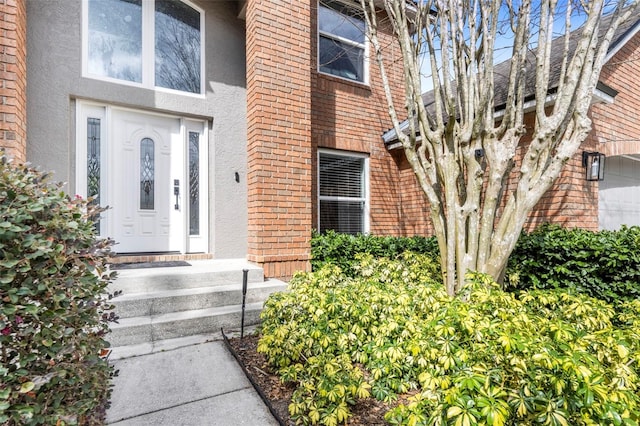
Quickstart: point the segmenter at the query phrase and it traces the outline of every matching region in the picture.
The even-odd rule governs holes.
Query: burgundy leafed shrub
[[[110,369],[104,357],[108,343],[104,340],[111,312],[105,287],[112,278],[105,267],[111,241],[97,239],[91,218],[99,214],[99,209],[83,199],[67,197],[59,185],[50,183],[47,175],[27,166],[13,164],[2,154],[0,160],[0,424],[28,424],[102,424],[110,391]]]

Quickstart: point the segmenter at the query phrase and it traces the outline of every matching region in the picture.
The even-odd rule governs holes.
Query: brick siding
[[[598,230],[598,182],[585,180],[585,170],[582,164],[582,151],[597,151],[605,153],[607,156],[640,154],[640,121],[637,117],[640,110],[640,87],[635,80],[640,73],[640,34],[636,34],[604,67],[600,77],[602,82],[619,91],[613,104],[598,103],[593,106],[590,113],[593,123],[593,129],[574,156],[565,166],[561,174],[550,190],[542,197],[529,216],[524,229],[531,230],[543,223],[554,223],[571,228],[578,227],[591,230]],[[402,235],[411,235],[415,233],[431,234],[433,230],[430,224],[415,218],[428,215],[426,203],[402,152],[398,152],[397,157],[401,186]],[[513,173],[509,185],[516,185],[517,168]],[[523,150],[521,147],[516,158],[516,164],[521,160]],[[527,143],[526,136],[521,143],[524,147]],[[528,116],[529,126],[533,117]]]
[[[561,175],[549,192],[543,197],[530,216],[528,224],[529,229],[545,222],[557,223],[567,227],[577,227],[598,231],[598,181],[590,182],[585,180],[585,170],[582,164],[582,151],[596,151],[604,153],[608,156],[636,154],[640,154],[640,121],[637,116],[640,109],[640,86],[637,81],[640,71],[640,34],[637,34],[628,42],[604,65],[599,80],[619,92],[612,104],[600,103],[594,104],[591,111],[593,129],[574,157],[565,167]],[[605,162],[605,180],[606,178],[606,160]]]
[[[408,235],[423,234],[429,227],[428,217],[419,212],[425,211],[424,197],[419,191],[412,171],[402,166],[402,161],[396,153],[391,153],[385,148],[381,135],[391,127],[387,103],[378,66],[372,58],[369,62],[369,83],[365,84],[344,79],[319,72],[317,61],[317,44],[312,42],[311,51],[312,70],[311,75],[312,123],[311,134],[314,151],[318,149],[333,149],[342,151],[369,154],[369,169],[370,233],[381,235]],[[385,51],[386,67],[399,116],[403,114],[403,79],[402,68],[397,61],[400,56],[399,50],[393,42],[389,28],[379,31],[381,45],[387,46]],[[314,201],[313,222],[315,229],[318,225],[317,179],[314,179],[312,196]],[[315,41],[317,29],[317,13],[313,13],[311,23]],[[317,176],[317,155],[313,157],[313,174]]]
[[[594,105],[592,110],[593,124],[594,129],[592,133],[594,148],[608,156],[640,154],[640,121],[639,117],[640,105],[640,85],[637,80],[640,75],[640,34],[636,34],[633,38],[620,49],[604,66],[600,77],[601,81],[619,92],[615,98],[614,103],[609,105],[602,104]]]
[[[25,0],[0,0],[0,27],[1,31],[0,38],[0,149],[4,149],[7,154],[20,162],[26,161],[26,25],[26,9]]]
[[[311,139],[310,58],[309,54],[312,35],[310,28],[311,0],[291,2],[282,0],[248,0],[246,17],[247,51],[248,203],[248,260],[261,264],[267,277],[290,277],[294,270],[309,270],[309,242],[312,228],[311,219]]]
[[[397,160],[384,147],[381,136],[390,126],[386,103],[376,62],[369,63],[369,84],[362,84],[317,72],[317,0],[292,3],[278,0],[249,1],[247,8],[247,58],[249,237],[248,260],[262,264],[266,276],[289,278],[295,270],[308,270],[309,264],[311,230],[318,227],[317,176],[318,148],[327,148],[368,155],[370,174],[370,231],[375,234],[407,235],[402,207],[405,194],[399,177],[407,171],[398,169]],[[401,108],[403,104],[401,94],[401,68],[389,64],[390,78],[397,85],[393,88]],[[425,216],[410,215],[411,226],[415,233],[424,230]]]
[[[249,195],[249,260],[263,264],[267,276],[288,277],[297,269],[308,269],[310,229],[318,227],[317,149],[330,149],[369,155],[370,233],[384,235],[429,235],[433,232],[426,200],[401,150],[388,152],[380,137],[390,126],[386,102],[376,62],[369,63],[369,84],[364,84],[321,73],[317,69],[317,0],[307,0],[292,7],[277,0],[249,2],[247,11]],[[582,150],[599,150],[598,138],[592,134],[568,164],[552,189],[542,198],[529,217],[526,228],[531,229],[545,222],[559,223],[565,226],[598,229],[597,182],[586,182],[582,162]],[[390,33],[381,32],[382,44],[389,46],[387,67],[398,107],[403,106],[402,69],[397,64],[398,51],[393,47]],[[598,126],[599,115],[611,105],[598,106],[594,107],[594,128]]]

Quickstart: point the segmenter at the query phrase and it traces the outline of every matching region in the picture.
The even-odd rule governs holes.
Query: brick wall
[[[296,270],[307,270],[309,266],[309,242],[311,234],[311,165],[312,151],[311,147],[310,48],[312,37],[310,26],[312,0],[291,1],[281,0],[248,0],[246,17],[247,51],[248,180],[248,259],[263,265],[266,277],[289,277]]]
[[[569,228],[578,227],[591,230],[598,230],[598,181],[586,181],[582,158],[582,151],[598,151],[610,156],[619,155],[640,154],[640,121],[637,116],[640,109],[640,86],[636,80],[640,73],[640,33],[630,41],[604,66],[600,78],[602,82],[619,91],[613,104],[598,103],[593,106],[590,113],[593,123],[593,130],[570,161],[565,166],[561,174],[550,190],[546,193],[532,211],[525,226],[528,231],[544,223],[555,223]],[[421,190],[416,185],[412,187],[409,182],[415,178],[402,153],[397,153],[402,186],[402,233],[408,235],[415,233],[432,233],[432,228],[427,224],[411,222],[421,214],[427,215],[428,211],[422,204]],[[515,185],[517,169],[513,171],[510,185]],[[528,116],[528,126],[532,126],[532,116]],[[516,163],[522,155],[522,147],[516,158]],[[523,147],[528,142],[525,136]]]
[[[640,121],[638,113],[640,109],[640,85],[637,80],[640,75],[640,34],[636,34],[633,38],[620,49],[603,68],[600,79],[606,84],[619,92],[613,104],[595,104],[592,110],[594,147],[608,156],[636,154],[640,154]]]
[[[530,231],[545,223],[555,223],[569,228],[580,227],[592,230],[597,230],[598,224],[598,197],[597,192],[598,182],[586,181],[585,176],[585,170],[582,166],[582,150],[593,151],[593,140],[589,138],[583,142],[581,147],[565,165],[560,175],[550,189],[542,197],[530,213],[524,226],[525,230]],[[529,135],[525,135],[522,140],[517,150],[515,160],[516,166],[510,175],[508,185],[510,193],[517,185],[517,180],[519,169],[525,149],[530,141]],[[525,126],[529,129],[533,129],[535,116],[533,112],[525,116]]]
[[[427,202],[401,150],[388,152],[380,137],[391,126],[376,62],[369,63],[369,85],[319,73],[317,69],[317,0],[306,0],[294,3],[277,0],[250,0],[247,9],[247,67],[249,184],[249,260],[263,264],[267,276],[288,277],[296,270],[308,269],[310,230],[318,226],[317,175],[317,150],[322,148],[368,154],[370,174],[370,230],[373,234],[396,235],[427,235],[432,233]],[[568,164],[552,189],[540,201],[530,216],[526,226],[530,229],[544,222],[560,223],[565,226],[598,229],[597,182],[585,181],[581,158],[582,150],[602,150],[603,120],[612,105],[594,106],[593,114],[595,130]],[[391,34],[382,32],[382,44],[387,46],[387,68],[399,109],[403,105],[402,70],[397,64],[399,56],[390,39]],[[629,71],[625,68],[621,71],[608,70],[602,74],[611,80],[610,86],[617,88],[614,79]],[[620,52],[618,62],[629,63],[622,56],[638,58],[637,42],[631,52]],[[606,128],[607,135],[620,134],[616,124]],[[636,130],[624,137],[638,139]],[[622,106],[629,109],[629,102],[625,101]],[[640,109],[639,103],[631,111]]]
[[[399,204],[401,218],[400,225],[400,234],[405,236],[426,235],[433,235],[434,231],[430,217],[429,205],[426,196],[418,184],[413,170],[401,149],[393,151],[399,173],[400,191],[400,206]]]
[[[292,3],[280,0],[250,0],[247,6],[247,60],[249,249],[248,259],[263,265],[266,276],[289,277],[294,271],[309,269],[310,239],[311,230],[317,227],[317,148],[326,148],[367,154],[369,158],[371,201],[370,211],[371,233],[401,235],[406,233],[402,206],[403,190],[397,162],[384,146],[381,136],[390,126],[385,97],[375,61],[369,64],[370,84],[361,84],[317,72],[317,0],[307,0]],[[401,68],[390,64],[390,79],[395,82],[398,105],[402,108]],[[411,226],[417,230],[419,220],[411,215]],[[389,60],[396,54],[392,48]]]
[[[8,154],[20,162],[26,161],[26,24],[26,9],[25,0],[0,0],[0,27],[1,31],[0,38],[0,149],[4,149]]]
[[[530,214],[525,227],[529,231],[544,223],[554,223],[570,228],[581,228],[595,231],[598,230],[598,182],[585,180],[585,169],[582,165],[582,149],[592,151],[593,141],[590,137],[583,143],[582,147],[564,167],[561,174],[552,187],[541,199]]]
[[[406,235],[423,234],[428,225],[428,218],[421,212],[425,211],[424,197],[416,191],[417,185],[410,169],[402,166],[402,159],[386,150],[381,135],[391,127],[387,104],[377,63],[372,58],[369,63],[369,84],[363,84],[318,72],[317,57],[317,45],[313,42],[311,47],[312,127],[311,133],[314,149],[328,149],[367,154],[369,159],[370,218],[370,233],[381,235]],[[400,57],[399,51],[393,42],[390,29],[383,29],[379,33],[381,44],[386,47],[386,71],[391,82],[398,114],[403,117],[403,82],[402,68],[397,62]],[[317,180],[314,179],[312,196],[314,200],[313,225],[318,228]],[[315,41],[317,28],[316,13],[312,13],[312,28]],[[313,174],[317,176],[317,155],[313,157]],[[311,6],[317,8],[315,1]]]
[[[582,151],[599,151],[609,156],[635,154],[640,154],[640,121],[637,116],[640,109],[640,86],[637,81],[640,71],[640,34],[637,34],[628,42],[604,65],[600,77],[601,81],[619,92],[612,104],[600,103],[592,105],[591,114],[593,130],[573,158],[565,167],[561,175],[552,188],[538,204],[530,216],[528,224],[529,229],[543,222],[559,223],[564,226],[598,230],[598,181],[588,182],[585,178],[585,170],[582,164]],[[606,178],[606,160],[605,162],[605,180]]]

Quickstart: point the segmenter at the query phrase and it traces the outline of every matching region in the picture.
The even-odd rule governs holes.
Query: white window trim
[[[324,31],[320,30],[320,24],[319,11],[317,14],[317,34],[316,47],[317,53],[316,57],[317,67],[317,71],[321,74],[353,83],[365,85],[369,86],[369,38],[365,36],[365,40],[364,44],[355,42],[352,40]],[[363,56],[363,81],[352,79],[321,71],[320,68],[320,37],[323,36],[336,40],[351,46],[362,48],[364,53]],[[348,4],[339,0],[334,0],[346,5],[347,6],[355,9],[357,6],[352,4]],[[317,10],[320,10],[322,0],[318,0],[317,5]]]
[[[184,205],[188,207],[185,216],[185,234],[187,237],[187,251],[191,253],[199,252],[208,253],[209,219],[208,156],[208,127],[207,122],[185,119],[181,119],[181,129],[185,147],[185,169],[184,186],[186,193]],[[200,179],[199,183],[200,189],[200,202],[199,206],[200,230],[199,235],[190,235],[189,228],[189,213],[188,209],[191,205],[188,203],[189,179],[189,132],[199,133],[199,161]]]
[[[317,171],[316,175],[317,183],[317,229],[320,230],[320,201],[364,201],[363,220],[363,234],[369,234],[370,230],[370,190],[369,157],[367,154],[331,149],[319,148],[317,152]],[[364,198],[346,197],[320,196],[320,156],[323,154],[353,158],[359,158],[364,159],[363,169],[364,181]]]
[[[205,66],[206,62],[205,53],[206,36],[205,31],[205,15],[204,10],[188,0],[179,0],[183,3],[198,11],[200,15],[200,33],[201,37],[200,50],[200,93],[194,93],[172,89],[155,86],[155,28],[154,23],[155,1],[142,1],[142,8],[142,79],[141,83],[92,74],[88,70],[88,30],[89,0],[83,0],[82,5],[82,77],[97,80],[128,86],[149,89],[157,91],[204,99],[206,93],[205,80]]]

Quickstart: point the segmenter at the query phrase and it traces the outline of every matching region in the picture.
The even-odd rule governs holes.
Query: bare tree
[[[485,0],[455,1],[433,0],[360,0],[367,24],[367,33],[381,73],[393,127],[421,187],[429,201],[431,218],[439,244],[443,276],[448,293],[453,295],[461,288],[467,270],[481,271],[501,280],[508,259],[530,212],[560,174],[564,164],[573,156],[592,128],[587,114],[609,46],[620,24],[636,16],[639,0],[543,1]],[[389,25],[401,53],[404,75],[405,105],[396,105],[384,63],[386,45],[381,45],[378,30]],[[530,113],[535,115],[535,125],[529,130],[531,139],[517,168],[517,185],[506,186],[515,165],[516,152],[526,131],[524,120],[530,96],[535,94]],[[510,37],[511,59],[502,65],[494,65],[498,39],[506,34]],[[425,102],[421,88],[421,63],[425,54],[430,65],[433,88]],[[574,30],[571,26],[577,13],[581,15],[581,27]],[[554,30],[559,22],[562,28],[560,36]],[[383,4],[386,13],[377,13]]]

